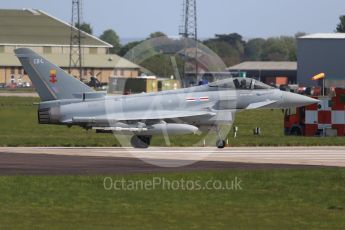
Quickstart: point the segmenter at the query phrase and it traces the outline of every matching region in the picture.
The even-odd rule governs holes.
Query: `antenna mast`
[[[195,48],[194,52],[195,54],[194,58],[195,64],[194,66],[195,70],[195,74],[197,81],[199,81],[198,70],[199,69],[198,64],[198,38],[197,31],[198,33],[197,18],[197,5],[196,0],[183,0],[182,22],[180,28],[179,34],[185,39],[193,39],[195,43]],[[185,60],[188,60],[188,59],[193,55],[185,49]],[[187,61],[185,61],[184,72],[183,76],[184,75],[185,75],[187,67],[186,62]],[[188,43],[188,41],[185,42]]]
[[[72,0],[72,11],[71,24],[70,45],[69,69],[69,73],[71,73],[73,68],[77,68],[79,72],[79,76],[78,76],[81,81],[83,80],[82,58],[82,53],[81,40],[82,38],[80,29],[76,29],[76,27],[80,28],[82,19],[82,0]]]
[[[183,8],[182,19],[182,23],[180,27],[180,31],[179,34],[184,38],[190,38],[195,40],[196,42],[198,38],[197,35],[198,30],[197,29],[197,7],[196,0],[183,0]]]

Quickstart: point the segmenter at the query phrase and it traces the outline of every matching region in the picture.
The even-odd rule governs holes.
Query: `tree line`
[[[304,33],[298,33],[294,36],[289,36],[271,37],[266,39],[262,38],[244,39],[239,33],[232,33],[230,34],[218,34],[213,38],[208,39],[201,42],[215,52],[224,62],[228,66],[232,66],[245,61],[296,61],[297,57],[296,53],[297,47],[297,38],[306,34]],[[123,45],[122,46],[118,35],[113,29],[105,30],[100,37],[101,40],[105,41],[114,47],[108,51],[112,54],[116,54],[123,56],[130,50],[142,42],[143,41],[136,41]],[[345,15],[339,17],[340,22],[336,27],[335,32],[345,33]],[[84,23],[79,26],[76,23],[76,27],[92,35],[93,30],[90,24]],[[147,37],[152,38],[166,36],[163,32],[154,32]],[[164,61],[164,58],[156,58],[155,61]],[[165,66],[163,62],[162,65],[153,65],[156,66]],[[149,62],[148,65],[152,66]]]
[[[245,40],[243,38],[240,34],[236,33],[226,34],[215,35],[215,38],[213,38],[203,41],[205,45],[214,51],[222,58],[224,62],[227,66],[231,66],[239,63],[245,61],[296,61],[297,57],[296,53],[297,45],[297,41],[296,43],[298,37],[304,35],[304,33],[299,33],[292,37],[289,36],[273,37],[265,39],[263,38],[256,38]]]
[[[257,38],[246,40],[239,34],[235,33],[229,34],[221,34],[217,35],[213,38],[202,41],[201,42],[212,50],[221,57],[227,66],[235,65],[243,61],[296,61],[296,38],[305,34],[299,33],[294,37],[285,36],[268,38],[269,39]],[[117,54],[123,56],[131,49],[143,41],[135,41],[121,46],[118,34],[113,29],[108,29],[101,34],[100,39],[114,46],[108,51],[113,54]],[[93,31],[91,25],[83,22],[80,26],[76,25],[78,28],[92,35]],[[154,32],[147,37],[152,38],[166,36],[163,32]]]

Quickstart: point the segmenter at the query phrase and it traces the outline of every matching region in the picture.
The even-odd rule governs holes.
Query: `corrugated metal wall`
[[[304,86],[308,87],[313,86],[317,86],[319,82],[312,81],[311,78],[315,75],[322,72],[326,73],[326,79],[330,79],[329,84],[337,84],[337,86],[341,86],[343,81],[345,84],[345,39],[305,39],[301,38],[303,39],[298,39],[298,74],[297,79],[300,86]],[[337,83],[334,83],[334,80],[338,80]]]

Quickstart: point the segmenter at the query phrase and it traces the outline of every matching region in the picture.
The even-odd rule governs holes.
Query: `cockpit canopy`
[[[272,89],[274,88],[270,86],[263,83],[250,78],[230,78],[232,79],[227,79],[219,81],[209,84],[209,87],[224,89],[230,89],[249,90],[253,90],[268,89]]]

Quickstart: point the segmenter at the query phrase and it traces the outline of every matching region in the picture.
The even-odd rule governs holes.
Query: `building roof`
[[[141,67],[117,55],[103,54],[85,54],[83,57],[83,68],[107,68],[111,69],[115,68],[119,69],[123,68],[124,69],[138,69]],[[50,61],[58,66],[66,68],[69,66],[69,54],[44,54],[43,56]],[[14,54],[10,53],[0,53],[0,66],[9,66],[20,67],[21,65],[18,59]]]
[[[300,37],[298,38],[301,39],[345,39],[345,33],[315,33],[317,34],[312,34]]]
[[[297,62],[274,62],[270,61],[264,62],[253,62],[247,61],[249,62],[244,62],[234,66],[228,68],[228,70],[233,71],[259,71],[257,70],[266,71],[297,71]]]
[[[69,46],[71,29],[70,24],[56,18],[40,10],[24,9],[20,10],[4,9],[0,9],[0,44],[31,45],[51,46],[58,45],[64,45]],[[82,42],[82,46],[95,47],[113,47],[109,44],[92,35],[82,32],[83,37]],[[73,30],[78,30],[74,26]]]

